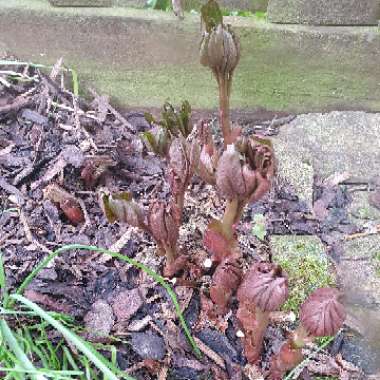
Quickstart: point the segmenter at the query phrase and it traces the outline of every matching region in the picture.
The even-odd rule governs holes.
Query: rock
[[[275,154],[278,159],[278,177],[284,180],[292,186],[300,200],[304,201],[310,210],[312,210],[313,194],[314,172],[311,162],[312,157],[310,151],[307,149],[300,148],[296,150],[286,145],[283,140],[278,139],[274,139],[273,142]]]
[[[102,300],[97,300],[92,306],[90,311],[85,315],[84,320],[89,339],[95,339],[104,337],[108,336],[115,322],[113,312],[111,307],[106,301]]]
[[[144,301],[138,288],[130,290],[125,290],[119,293],[114,300],[112,304],[113,310],[118,321],[119,322],[123,321],[124,322],[128,321],[139,309],[144,303]]]
[[[354,335],[355,336],[345,336],[343,340],[340,352],[341,352],[343,359],[348,361],[359,367],[367,374],[372,374],[377,372],[380,368],[380,352],[373,351],[371,347],[366,340],[358,336]]]
[[[142,333],[131,333],[131,345],[133,350],[143,359],[162,360],[166,353],[165,343],[163,338],[149,331]]]
[[[338,268],[338,274],[342,282],[348,301],[352,303],[372,307],[380,305],[380,277],[379,273],[380,263],[380,235],[370,235],[372,236],[363,237],[344,242],[343,247],[344,255]]]
[[[370,200],[371,193],[363,191],[352,192],[352,201],[348,209],[350,219],[359,226],[363,227],[371,223],[376,224],[380,224],[380,210],[374,207]]]
[[[347,343],[345,352],[347,360],[352,360],[360,366],[367,372],[374,372],[380,369],[380,288],[380,235],[372,235],[345,242],[343,247],[344,251],[344,255],[337,269],[338,275],[341,281],[346,301],[346,307],[348,314],[347,320],[350,321],[349,326],[361,334],[361,337],[356,339],[354,343]]]
[[[186,367],[183,367],[179,368],[175,368],[170,372],[170,376],[169,378],[173,380],[200,380],[204,379],[204,371],[199,371],[192,368]]]
[[[378,174],[380,159],[380,114],[374,114],[354,111],[344,112],[335,111],[327,114],[314,113],[297,116],[292,122],[281,127],[279,135],[273,138],[276,151],[282,152],[278,160],[290,160],[296,153],[303,157],[302,162],[306,162],[312,166],[316,175],[320,178],[326,178],[335,173],[349,172],[353,177],[367,182]],[[299,166],[293,164],[291,176],[295,177],[300,173]]]
[[[281,0],[270,0],[268,6],[268,17],[269,21],[277,23],[290,23],[301,24],[324,25],[377,25],[380,14],[380,3],[376,0]]]
[[[227,357],[231,360],[235,362],[239,362],[239,355],[235,348],[224,334],[222,334],[218,331],[210,328],[206,328],[198,333],[198,338],[204,342],[208,346],[222,357]]]

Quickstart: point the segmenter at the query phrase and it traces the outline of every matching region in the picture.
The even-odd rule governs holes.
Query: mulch
[[[148,236],[126,225],[108,223],[99,205],[99,196],[105,188],[111,191],[130,191],[144,207],[154,198],[167,198],[170,190],[165,180],[166,161],[148,153],[138,134],[151,128],[144,117],[144,110],[116,110],[106,97],[91,91],[88,99],[77,97],[71,92],[68,72],[58,62],[51,72],[26,65],[0,66],[0,244],[10,289],[14,289],[49,252],[65,244],[84,244],[108,248],[138,260],[160,273],[163,259],[156,256],[154,244]],[[204,354],[201,360],[194,355],[181,329],[170,299],[164,290],[145,274],[128,264],[104,255],[83,250],[68,250],[57,257],[50,266],[41,271],[25,292],[26,296],[47,309],[69,314],[88,329],[83,335],[88,339],[110,342],[108,334],[119,338],[117,359],[119,366],[137,379],[260,379],[258,369],[247,364],[240,339],[236,335],[240,328],[235,316],[236,304],[223,322],[224,328],[219,330],[211,322],[198,320],[201,313],[201,295],[207,292],[212,273],[206,273],[196,284],[178,280],[174,285],[184,315]],[[254,212],[267,215],[269,234],[311,234],[320,236],[332,253],[332,260],[339,260],[339,241],[345,234],[357,232],[357,228],[349,222],[345,208],[351,199],[339,185],[328,186],[322,181],[316,181],[315,199],[320,217],[316,218],[285,180],[278,180],[267,198],[248,208],[239,227],[241,248],[244,256],[244,268],[257,259],[268,259],[268,243],[260,241],[250,232]],[[200,265],[209,256],[202,245],[203,233],[210,219],[222,214],[223,204],[212,189],[196,178],[191,183],[185,207],[184,225],[181,230],[180,246]],[[341,378],[362,378],[361,370],[342,360],[335,342],[309,361],[299,375],[301,379],[309,379],[316,374],[337,375]],[[235,124],[241,125],[246,133],[258,132],[269,136],[277,134],[281,126],[293,119],[293,115],[257,110],[252,112],[234,111],[232,117]],[[269,328],[261,367],[266,370],[272,350],[277,348],[293,325],[286,313],[279,313]],[[207,117],[217,123],[215,113],[200,110],[193,113],[193,123]],[[59,200],[62,195],[79,209],[77,219],[67,212],[67,204]],[[100,338],[90,333],[95,330],[102,331],[104,336]]]

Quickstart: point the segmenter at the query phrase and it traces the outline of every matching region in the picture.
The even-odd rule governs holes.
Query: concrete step
[[[171,13],[158,11],[121,8],[54,8],[46,0],[0,0],[0,48],[25,60],[52,64],[63,55],[66,64],[79,72],[80,78],[100,91],[111,95],[121,104],[132,106],[159,106],[168,98],[175,103],[187,98],[196,108],[216,108],[218,103],[216,83],[210,72],[199,64],[198,49],[200,38],[200,27],[199,16],[187,14],[184,22],[179,21]],[[380,111],[380,34],[377,27],[325,27],[273,24],[253,18],[230,17],[226,19],[234,26],[241,38],[242,57],[234,78],[232,98],[232,107],[239,108],[264,107],[270,109],[300,112],[305,111],[322,111],[328,109],[362,109],[374,111]]]

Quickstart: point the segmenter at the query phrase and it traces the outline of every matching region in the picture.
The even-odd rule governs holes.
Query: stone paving
[[[325,114],[310,114],[300,115],[289,124],[282,127],[279,134],[274,140],[275,147],[279,161],[279,176],[286,178],[291,182],[302,198],[306,200],[312,205],[312,200],[314,176],[325,179],[332,174],[346,172],[350,174],[349,182],[352,196],[352,202],[349,207],[350,218],[359,226],[368,231],[376,232],[376,226],[380,226],[380,211],[369,203],[368,198],[378,180],[380,173],[380,115],[361,112],[333,112]],[[379,231],[369,236],[362,236],[343,242],[343,254],[337,266],[337,280],[341,285],[345,294],[349,314],[348,323],[358,334],[354,345],[357,352],[357,362],[370,372],[380,371],[380,235]],[[294,236],[282,237],[282,241],[294,242]]]

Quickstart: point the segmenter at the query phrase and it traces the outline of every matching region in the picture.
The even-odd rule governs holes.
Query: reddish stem
[[[270,376],[269,376],[271,380],[281,380],[287,371],[291,370],[300,363],[302,362],[303,358],[302,349],[305,345],[305,341],[309,336],[306,330],[300,325],[282,346],[278,354],[277,354],[271,359],[270,372]]]
[[[244,347],[245,355],[249,363],[256,364],[260,358],[263,346],[263,341],[266,330],[269,323],[269,312],[263,312],[260,308],[244,303],[239,306],[237,317],[243,326],[245,335],[244,340]]]
[[[229,80],[226,74],[222,73],[218,75],[219,97],[219,103],[220,123],[223,135],[224,141],[224,147],[232,143],[233,143],[231,133],[232,132],[230,122],[230,115],[229,92]]]

